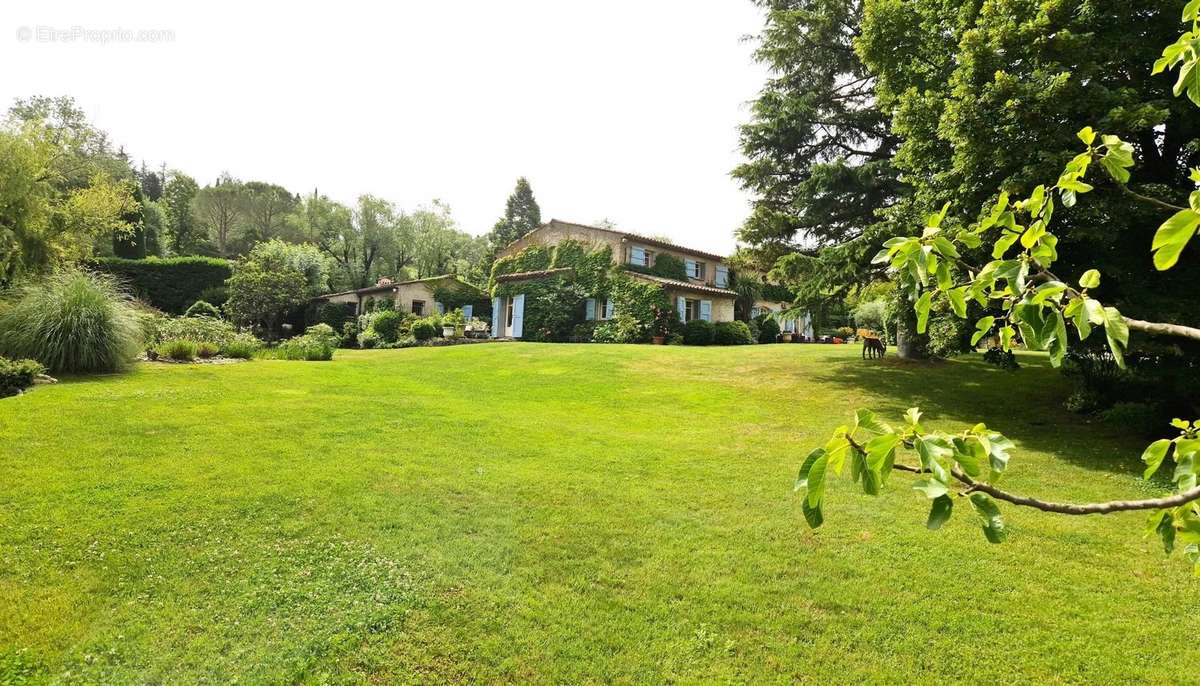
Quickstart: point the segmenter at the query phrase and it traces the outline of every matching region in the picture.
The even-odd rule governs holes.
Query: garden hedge
[[[202,295],[206,290],[223,288],[225,282],[232,274],[232,262],[223,259],[193,256],[170,258],[151,258],[140,260],[117,258],[99,258],[94,265],[100,271],[112,274],[126,284],[134,294],[160,310],[172,314],[182,314],[196,301],[204,299]]]

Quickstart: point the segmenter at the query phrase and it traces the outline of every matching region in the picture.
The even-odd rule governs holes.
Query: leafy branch
[[[1150,244],[1156,270],[1170,270],[1200,228],[1200,188],[1190,193],[1186,208],[1128,189],[1134,146],[1114,135],[1099,134],[1087,126],[1076,134],[1086,149],[1071,160],[1053,184],[1036,186],[1027,197],[1012,200],[1004,190],[976,222],[956,232],[942,228],[950,202],[929,217],[920,235],[888,239],[871,262],[885,266],[914,304],[918,332],[924,334],[935,297],[944,297],[956,316],[966,319],[969,300],[998,313],[977,320],[971,344],[994,332],[1006,353],[1019,338],[1027,348],[1048,351],[1052,365],[1060,367],[1070,343],[1068,322],[1080,342],[1102,328],[1117,365],[1123,367],[1130,331],[1200,340],[1200,328],[1132,319],[1090,296],[1101,283],[1101,272],[1089,268],[1071,285],[1050,270],[1058,257],[1058,239],[1050,229],[1057,202],[1069,208],[1095,187],[1086,181],[1089,171],[1099,166],[1128,197],[1174,213],[1161,224]],[[850,476],[869,495],[877,495],[893,470],[919,474],[912,487],[932,501],[926,526],[938,529],[951,517],[956,497],[965,497],[981,521],[987,540],[1000,543],[1007,533],[996,500],[1058,514],[1081,515],[1150,510],[1149,529],[1160,537],[1168,554],[1181,542],[1184,555],[1200,573],[1200,488],[1197,477],[1200,448],[1200,421],[1173,420],[1179,436],[1153,442],[1142,454],[1148,480],[1169,457],[1173,464],[1174,494],[1160,498],[1079,504],[1052,502],[1012,493],[996,485],[1007,468],[1012,441],[981,423],[958,434],[926,431],[920,423],[921,411],[913,407],[905,414],[906,426],[896,431],[865,408],[857,411],[853,425],[839,427],[825,446],[812,451],[801,466],[795,489],[804,493],[802,511],[810,527],[821,526],[827,474],[841,474],[848,463]],[[1200,106],[1200,0],[1190,0],[1183,10],[1183,21],[1193,24],[1154,64],[1153,73],[1179,67],[1174,95],[1183,93]],[[973,266],[963,255],[982,246],[986,236],[991,242],[991,262]],[[896,461],[899,450],[915,451],[918,467]],[[1200,187],[1200,169],[1192,169],[1190,179]]]

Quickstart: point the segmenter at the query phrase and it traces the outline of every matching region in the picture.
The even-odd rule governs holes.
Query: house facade
[[[434,277],[397,282],[383,277],[375,286],[354,290],[322,295],[314,300],[318,302],[339,303],[344,304],[356,315],[369,311],[377,300],[391,301],[394,308],[420,316],[426,316],[434,313],[443,314],[446,308],[445,304],[436,300],[436,291],[456,291],[461,297],[485,303],[487,297],[484,292],[453,275],[442,275]],[[462,305],[463,313],[468,319],[485,313],[475,311],[476,304]]]
[[[662,240],[626,232],[552,219],[512,243],[497,254],[498,258],[514,255],[529,247],[537,245],[549,247],[570,239],[590,246],[610,248],[614,263],[628,268],[628,276],[656,284],[663,288],[684,322],[699,319],[715,322],[733,321],[736,294],[730,288],[730,270],[727,260],[722,256],[673,244]],[[521,338],[523,334],[524,295],[517,293],[512,295],[497,297],[492,299],[493,337]],[[669,255],[683,263],[687,279],[667,278],[639,271],[653,268],[662,255]],[[586,301],[585,320],[604,320],[613,317],[613,303],[599,298]],[[536,272],[506,274],[497,278],[498,283],[516,284],[552,275],[562,270],[543,270]]]
[[[772,314],[779,325],[782,333],[798,334],[810,341],[814,339],[814,333],[811,315],[807,312],[798,317],[784,317],[779,314],[791,308],[791,303],[780,301],[760,299],[755,302],[750,315],[756,317],[762,314]]]

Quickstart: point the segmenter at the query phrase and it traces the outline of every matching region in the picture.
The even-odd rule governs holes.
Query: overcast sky
[[[653,1],[325,2],[310,8],[297,3],[205,2],[102,3],[7,0],[1,8],[0,95],[4,103],[34,94],[69,95],[135,159],[183,170],[205,185],[224,170],[243,180],[274,181],[298,193],[316,189],[348,204],[361,193],[373,193],[409,209],[438,197],[449,204],[462,229],[478,234],[490,230],[518,176],[528,176],[544,216],[586,222],[607,218],[630,231],[664,235],[697,248],[725,252],[734,246],[732,233],[747,215],[747,199],[728,174],[738,162],[737,128],[766,75],[749,60],[752,46],[741,39],[759,29],[762,16],[747,0],[715,2]],[[156,30],[173,33],[159,39],[138,32]]]

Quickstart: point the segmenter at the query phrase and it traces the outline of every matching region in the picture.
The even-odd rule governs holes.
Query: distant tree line
[[[239,260],[267,241],[313,245],[326,262],[327,287],[337,290],[364,287],[384,276],[399,279],[453,273],[478,284],[485,281],[494,253],[540,223],[540,212],[527,180],[521,177],[493,231],[476,237],[460,229],[446,204],[437,200],[409,211],[375,195],[360,195],[354,205],[341,204],[315,189],[302,195],[272,182],[240,179],[226,173],[205,186],[182,170],[133,164],[129,156],[92,125],[70,97],[35,97],[15,102],[0,131],[0,254],[0,286],[26,274],[38,274],[62,263],[109,256],[133,259],[197,255]]]

